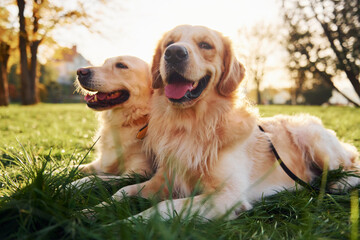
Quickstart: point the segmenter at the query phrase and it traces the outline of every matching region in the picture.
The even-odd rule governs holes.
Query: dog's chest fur
[[[168,169],[169,176],[174,177],[175,182],[181,182],[181,185],[186,185],[191,187],[196,185],[196,181],[201,180],[204,185],[203,179],[208,179],[212,169],[218,160],[220,150],[229,145],[247,138],[253,128],[254,122],[252,114],[245,110],[247,108],[232,109],[231,102],[219,100],[215,101],[211,104],[199,102],[197,108],[181,109],[177,109],[167,104],[166,99],[156,96],[154,99],[154,105],[149,124],[148,134],[146,138],[144,144],[148,151],[152,151],[156,157],[157,164]],[[238,115],[235,119],[232,115]],[[187,192],[188,190],[182,189]]]
[[[102,164],[103,171],[113,173],[123,172],[126,170],[128,163],[135,154],[143,154],[141,144],[142,146],[142,141],[136,138],[137,133],[142,126],[147,122],[147,115],[141,114],[135,115],[135,120],[126,116],[132,116],[123,111],[108,110],[100,113],[98,117],[103,124],[100,127],[96,137],[99,141],[96,147],[100,149],[99,153],[101,154]],[[141,119],[145,120],[140,121]]]

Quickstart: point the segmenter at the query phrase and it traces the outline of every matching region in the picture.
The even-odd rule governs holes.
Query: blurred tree
[[[58,76],[59,74],[57,70],[50,64],[44,64],[40,65],[40,73],[39,82],[45,85],[49,85],[52,82],[57,82]]]
[[[15,34],[14,29],[11,28],[9,18],[9,14],[8,10],[4,7],[0,7],[0,16],[2,16],[0,19],[0,106],[7,106],[9,103],[9,95],[8,78],[7,74],[8,68],[8,64],[10,56],[12,49],[13,51]]]
[[[72,24],[78,24],[79,26],[83,26],[89,29],[96,20],[94,16],[85,7],[86,1],[82,0],[76,0],[71,3],[74,7],[71,8],[62,1],[40,0],[24,1],[26,0],[15,0],[19,11],[18,13],[19,21],[19,42],[20,58],[21,80],[21,86],[22,104],[26,105],[35,104],[39,101],[38,88],[37,68],[38,58],[38,47],[47,39],[51,37],[51,32],[55,29],[62,26]],[[32,13],[28,16],[25,16],[25,13]],[[104,3],[103,1],[99,0],[98,2]],[[25,11],[25,9],[29,9],[29,11]]]
[[[59,75],[57,70],[50,64],[45,64],[47,65],[40,65],[40,76],[39,80],[40,84],[42,84],[43,88],[42,89],[41,100],[45,102],[57,103],[60,102],[61,95],[61,87],[59,83],[57,82],[58,76]]]
[[[20,90],[21,90],[20,75],[19,67],[17,63],[15,63],[10,66],[10,67],[8,75],[9,91],[9,95],[11,102],[16,101],[14,102],[19,102],[21,101]]]
[[[297,90],[295,91],[296,99],[303,88],[305,82],[311,79],[318,79],[327,84],[341,94],[350,102],[356,106],[360,106],[335,86],[334,80],[345,73],[346,77],[353,87],[357,95],[360,97],[360,83],[359,79],[360,65],[360,4],[359,0],[304,0],[300,1],[294,0],[283,0],[282,10],[287,27],[289,31],[288,38],[286,42],[287,49],[290,55],[290,60],[288,64],[289,69],[296,80]]]
[[[302,94],[304,98],[304,102],[305,104],[314,105],[321,105],[329,101],[329,100],[332,95],[332,90],[334,89],[326,84],[316,83],[308,89],[305,89],[302,93]]]
[[[270,55],[274,52],[276,47],[279,43],[278,38],[279,35],[276,26],[263,23],[264,22],[259,22],[250,29],[245,28],[238,31],[238,32],[243,40],[241,44],[242,51],[240,57],[244,58],[247,72],[247,74],[251,80],[252,79],[255,85],[257,102],[259,104],[263,103],[262,102],[260,87],[265,75],[270,69],[268,60]]]
[[[9,53],[10,46],[5,42],[0,41],[0,106],[7,106],[9,103],[9,92],[7,74],[7,65],[10,54]]]

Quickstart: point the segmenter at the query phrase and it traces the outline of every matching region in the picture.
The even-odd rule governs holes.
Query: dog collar
[[[146,135],[148,127],[148,123],[146,123],[146,125],[141,128],[138,132],[136,138],[140,140],[144,139],[144,138]]]

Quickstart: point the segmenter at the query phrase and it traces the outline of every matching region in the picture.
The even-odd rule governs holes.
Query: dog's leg
[[[90,184],[93,184],[96,178],[98,178],[105,182],[108,182],[118,180],[120,180],[124,177],[122,176],[104,175],[98,175],[96,176],[87,176],[85,177],[72,182],[71,183],[72,186],[77,188],[80,189]]]
[[[95,177],[91,176],[88,176],[84,177],[75,181],[71,182],[71,186],[76,187],[74,188],[80,189],[89,184],[94,182]]]
[[[163,190],[163,192],[168,192],[164,189],[167,189],[165,185],[162,189],[162,183],[164,183],[164,181],[162,177],[163,176],[159,174],[157,175],[155,174],[151,179],[143,183],[135,184],[127,186],[122,188],[118,191],[112,196],[112,199],[116,201],[121,201],[124,197],[125,196],[134,196],[136,195],[144,197],[149,197],[149,196],[157,193]],[[94,218],[96,214],[96,210],[95,212],[94,209],[88,208],[82,210],[83,214],[89,218]],[[95,206],[95,208],[100,208],[105,207],[109,205],[107,202],[101,202],[101,203]],[[105,175],[103,179],[109,180],[121,178],[121,176],[113,176],[114,178]],[[93,181],[88,177],[84,181],[88,180]],[[159,171],[156,172],[159,173]]]
[[[118,191],[112,196],[112,199],[116,201],[121,201],[124,197],[125,196],[140,196],[146,198],[150,197],[155,195],[162,199],[168,196],[169,192],[168,187],[164,184],[166,183],[165,178],[164,171],[163,173],[162,168],[159,168],[154,176],[149,180],[145,182],[137,184],[130,185],[122,188]],[[105,202],[103,202],[99,204],[95,207],[101,207],[109,205]]]
[[[125,175],[130,175],[134,173],[136,173],[145,176],[149,176],[153,173],[152,162],[149,158],[144,155],[146,154],[141,153],[137,153],[132,155],[128,158],[126,165],[126,171],[122,174]]]
[[[145,198],[149,197],[153,195],[157,195],[162,198],[168,195],[169,191],[166,185],[164,185],[165,181],[164,172],[158,169],[155,175],[149,180],[143,183],[135,184],[124,187],[115,193],[111,198],[116,201],[120,201],[126,196],[135,196],[137,195]],[[89,218],[94,218],[96,212],[92,209],[83,209],[82,212]],[[103,202],[95,206],[95,208],[100,208],[105,207],[109,205],[107,202]]]
[[[90,163],[86,164],[82,164],[78,166],[79,171],[87,174],[98,173],[96,174],[102,173],[101,162],[101,160],[99,159],[96,160]]]
[[[146,219],[150,218],[154,213],[159,213],[162,218],[168,219],[174,216],[174,213],[178,214],[183,219],[195,215],[199,216],[205,219],[212,219],[224,216],[228,219],[235,219],[241,212],[252,208],[246,193],[249,186],[249,179],[248,172],[243,169],[251,169],[247,167],[247,157],[240,158],[236,157],[241,155],[241,148],[237,147],[233,147],[240,152],[229,150],[220,154],[221,160],[214,171],[212,176],[218,176],[219,178],[212,177],[213,183],[217,182],[209,192],[190,198],[177,199],[164,201],[155,206],[137,215],[135,215]]]
[[[134,216],[129,218],[129,220],[135,217],[140,217],[144,219],[148,219],[157,213],[165,220],[169,219],[178,215],[181,219],[185,219],[193,216],[197,216],[204,220],[213,219],[221,217],[224,217],[228,220],[235,219],[243,211],[251,209],[252,205],[244,199],[239,201],[239,199],[235,197],[233,193],[229,191],[222,191],[211,195],[204,194],[189,198],[162,201],[156,206],[150,208]]]
[[[161,198],[167,197],[168,193],[168,187],[164,184],[166,183],[164,173],[161,169],[158,169],[158,170],[154,176],[149,180],[143,183],[131,185],[125,187],[121,189],[112,196],[115,200],[119,201],[123,198],[124,194],[129,196],[133,196],[137,195],[142,197],[147,198],[154,195],[158,195]]]

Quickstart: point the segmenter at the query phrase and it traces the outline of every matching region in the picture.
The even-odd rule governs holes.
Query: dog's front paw
[[[81,211],[84,216],[89,220],[94,221],[96,219],[96,215],[97,215],[96,211],[93,209],[87,208],[89,209],[84,209]]]
[[[109,203],[105,202],[103,202],[91,208],[87,208],[82,210],[81,212],[82,212],[84,216],[90,220],[95,220],[97,215],[97,213],[95,209],[97,209],[107,207],[109,206]]]
[[[96,172],[93,166],[91,165],[93,164],[82,164],[78,166],[78,170],[83,173],[90,174],[94,173]]]

